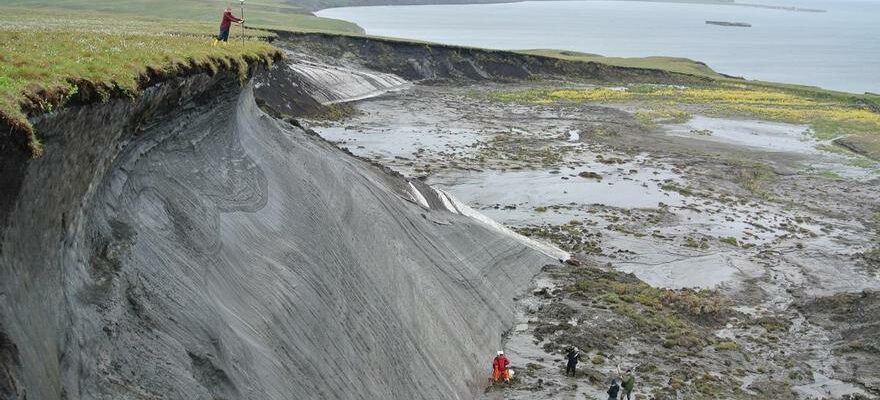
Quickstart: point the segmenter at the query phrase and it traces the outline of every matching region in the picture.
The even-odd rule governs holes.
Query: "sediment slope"
[[[286,51],[287,59],[274,64],[267,70],[262,70],[255,76],[255,93],[258,100],[274,114],[292,116],[315,115],[328,112],[336,104],[350,102],[380,95],[389,91],[398,90],[409,86],[409,82],[396,75],[363,69],[323,63],[308,54]]]
[[[2,148],[6,160],[21,159],[20,167],[4,162],[4,186],[0,234],[0,397],[18,399],[221,399],[373,399],[470,398],[482,388],[487,365],[513,320],[511,298],[526,286],[538,267],[552,259],[517,238],[462,214],[446,196],[418,182],[409,182],[346,154],[298,128],[272,119],[256,108],[251,86],[241,87],[233,73],[175,79],[145,91],[139,98],[68,108],[34,122],[48,150],[43,158],[26,162],[13,147]]]

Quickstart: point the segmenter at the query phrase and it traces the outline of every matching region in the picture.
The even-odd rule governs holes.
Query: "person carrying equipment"
[[[497,383],[498,381],[502,379],[506,382],[509,382],[510,376],[508,369],[510,363],[509,359],[505,356],[503,351],[498,351],[496,356],[493,361],[493,382]]]
[[[623,379],[624,379],[622,386],[623,392],[621,395],[621,400],[625,397],[627,400],[631,400],[631,396],[633,391],[635,382],[634,373],[632,369],[628,369],[625,374]]]
[[[221,41],[224,45],[228,41],[231,25],[233,23],[243,23],[244,20],[233,15],[231,7],[227,7],[224,11],[221,21],[219,33],[213,44],[214,45]]]

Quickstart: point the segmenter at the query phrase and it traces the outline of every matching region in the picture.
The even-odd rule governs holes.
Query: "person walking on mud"
[[[616,378],[612,378],[611,382],[611,386],[606,393],[609,395],[608,400],[618,400],[618,394],[620,390],[620,386],[618,385],[618,381]]]
[[[219,41],[219,43],[226,44],[228,40],[229,35],[232,22],[233,23],[243,23],[244,20],[233,15],[231,7],[227,7],[224,11],[221,21],[219,33],[216,39],[214,40],[213,45],[217,45]]]
[[[576,376],[576,366],[580,359],[580,355],[579,351],[576,347],[571,348],[566,357],[567,357],[566,375],[568,376],[570,372],[572,377]]]
[[[510,375],[508,369],[510,362],[508,358],[504,354],[504,352],[499,350],[496,356],[493,361],[493,382],[496,383],[502,379],[506,382],[510,382]]]
[[[632,369],[628,369],[622,376],[623,381],[622,388],[621,399],[631,400],[631,398],[635,383],[634,372]]]

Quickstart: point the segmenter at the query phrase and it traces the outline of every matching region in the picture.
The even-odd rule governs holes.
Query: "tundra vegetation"
[[[760,355],[792,325],[784,320],[772,317],[754,318],[736,311],[727,298],[715,290],[699,289],[669,289],[652,287],[634,276],[595,265],[567,269],[552,267],[546,271],[563,285],[560,291],[546,294],[552,299],[543,314],[554,314],[559,320],[572,319],[579,323],[539,323],[535,339],[543,340],[545,350],[559,353],[571,344],[585,350],[592,365],[584,365],[578,372],[594,385],[605,384],[604,365],[619,362],[615,354],[636,342],[650,345],[650,351],[639,353],[639,381],[641,386],[656,386],[652,398],[725,398],[748,399],[761,397],[743,390],[738,378],[771,373],[771,366],[763,363]],[[790,398],[789,387],[804,380],[803,365],[783,357],[790,367],[789,377],[778,383],[779,398]],[[753,335],[731,338],[720,338],[715,333],[726,326],[735,326],[753,330]],[[525,375],[538,373],[528,370]]]
[[[115,15],[4,9],[12,22],[0,28],[0,114],[7,121],[28,131],[33,152],[38,155],[41,146],[27,119],[28,114],[52,111],[86,87],[101,99],[120,94],[132,96],[153,76],[170,76],[192,70],[235,69],[244,77],[249,61],[270,61],[281,54],[265,41],[275,34],[256,30],[245,31],[245,40],[224,46],[209,46],[217,23],[126,17]],[[641,373],[648,384],[662,388],[657,397],[734,398],[741,394],[740,383],[730,377],[769,373],[770,364],[759,361],[792,325],[782,318],[742,316],[715,290],[663,289],[650,286],[631,275],[595,267],[574,268],[558,279],[564,282],[562,298],[587,308],[589,315],[603,315],[601,329],[594,330],[587,324],[541,325],[542,331],[565,331],[559,338],[550,338],[558,345],[570,343],[601,351],[589,358],[595,366],[612,364],[614,351],[600,342],[624,343],[627,338],[607,336],[635,331],[634,339],[653,345]],[[531,89],[494,93],[493,99],[542,104],[572,102],[635,104],[635,120],[646,126],[686,122],[696,113],[809,124],[817,136],[830,138],[846,135],[877,143],[880,121],[877,97],[849,95],[807,88],[730,80],[690,60],[659,58],[633,59],[610,59],[597,56],[548,52],[543,55],[643,68],[657,68],[709,78],[704,86],[625,85],[620,87]],[[511,131],[493,132],[486,140],[475,145],[476,153],[449,159],[449,168],[501,167],[557,169],[570,163],[564,157],[580,149],[549,147],[542,141]],[[605,254],[595,221],[573,219],[566,224],[516,228],[521,234],[550,240],[569,252],[591,255]],[[766,200],[769,184],[776,176],[771,167],[758,162],[731,160],[732,178],[750,193]],[[669,241],[693,254],[720,245],[745,247],[752,246],[734,237],[711,238],[689,234]],[[706,196],[709,190],[669,180],[661,183],[659,188],[686,196]],[[635,223],[610,219],[606,229],[635,237],[660,235],[634,228]],[[754,331],[754,335],[721,339],[714,333],[730,325]],[[779,382],[780,391],[796,383],[803,383],[809,369],[799,364],[788,380]],[[672,212],[661,206],[657,211],[639,210],[653,226]],[[871,266],[880,263],[879,249],[867,250],[862,256]],[[597,164],[625,164],[621,158],[598,155]],[[535,213],[550,213],[566,205],[534,206]],[[603,180],[598,173],[585,171],[578,174],[581,178]],[[728,204],[727,195],[722,193],[717,201]],[[212,6],[210,15],[202,19],[218,19]],[[530,364],[529,371],[543,369],[542,365]],[[876,213],[873,222],[880,227],[880,213]],[[437,167],[425,164],[423,173]],[[715,376],[701,371],[723,371]],[[768,393],[762,398],[781,398]],[[681,366],[672,370],[662,366]]]
[[[29,115],[52,111],[76,96],[105,100],[114,95],[134,96],[149,80],[201,70],[216,72],[221,69],[236,70],[242,78],[246,77],[249,63],[270,63],[281,55],[280,51],[265,41],[273,33],[248,29],[241,41],[236,35],[228,45],[211,46],[218,24],[168,20],[126,18],[97,14],[60,13],[19,9],[3,9],[3,14],[10,18],[0,28],[0,120],[26,134],[32,155],[39,156],[42,152],[42,146],[28,119]]]
[[[178,19],[183,18],[194,21],[218,24],[223,6],[232,5],[236,14],[240,13],[238,1],[215,2],[199,0],[61,0],[4,0],[4,6],[25,8],[37,12],[69,12],[80,13],[98,11],[123,21],[131,19],[135,16],[166,19]],[[364,33],[360,27],[350,22],[314,16],[302,1],[293,2],[281,0],[265,0],[253,1],[247,0],[245,6],[245,16],[248,23],[258,27],[296,31],[312,31],[350,33]]]
[[[581,102],[607,104],[620,103],[634,104],[638,108],[634,115],[645,125],[650,127],[659,123],[684,123],[695,113],[717,117],[748,118],[769,121],[809,125],[817,139],[828,140],[846,137],[850,148],[853,144],[864,154],[875,159],[880,159],[880,97],[869,95],[853,95],[816,89],[749,82],[738,82],[728,79],[714,81],[701,87],[690,87],[640,84],[617,87],[563,88],[536,88],[524,90],[499,91],[490,95],[495,100],[540,104],[563,102]]]

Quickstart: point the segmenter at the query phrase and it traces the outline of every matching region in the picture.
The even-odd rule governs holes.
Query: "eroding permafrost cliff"
[[[553,260],[521,240],[447,206],[455,201],[419,182],[410,182],[350,156],[298,128],[268,117],[256,107],[250,85],[242,88],[231,73],[175,79],[151,88],[136,100],[118,99],[105,104],[73,107],[39,119],[35,126],[46,142],[46,156],[15,169],[5,162],[3,174],[17,174],[0,196],[9,207],[0,217],[0,274],[0,399],[421,399],[470,398],[484,386],[488,363],[513,319],[512,297],[527,284],[538,268]]]

